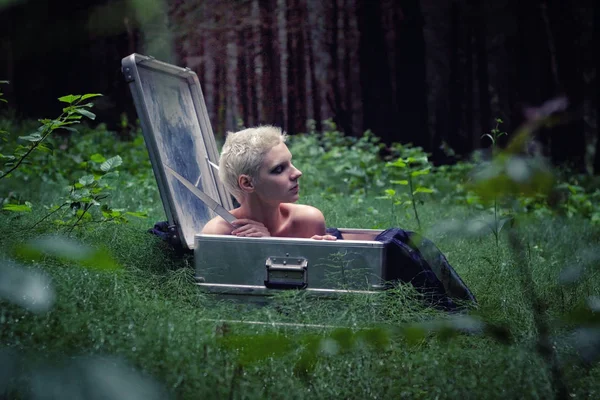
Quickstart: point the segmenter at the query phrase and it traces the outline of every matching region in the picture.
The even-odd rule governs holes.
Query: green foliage
[[[121,142],[101,124],[93,130],[83,127],[78,135],[50,136],[45,142],[62,151],[58,157],[36,150],[3,182],[11,185],[6,204],[31,204],[30,212],[3,212],[0,216],[3,226],[11,226],[11,233],[2,237],[0,251],[19,259],[20,265],[0,269],[0,341],[19,354],[6,356],[0,347],[0,365],[16,365],[11,382],[26,382],[37,373],[38,355],[57,354],[71,369],[45,363],[60,388],[68,376],[81,377],[76,373],[108,380],[119,374],[137,385],[139,381],[124,372],[132,369],[96,369],[98,358],[116,354],[163,383],[176,398],[222,397],[233,398],[430,398],[550,398],[561,380],[573,398],[597,395],[599,374],[598,277],[598,229],[587,222],[597,209],[597,182],[568,172],[553,174],[558,184],[538,192],[524,190],[511,180],[527,176],[521,185],[537,185],[532,159],[523,158],[527,173],[516,173],[505,163],[512,157],[526,157],[512,150],[513,140],[524,140],[519,129],[505,150],[498,149],[488,163],[478,159],[449,166],[430,166],[422,149],[407,145],[382,146],[375,137],[347,138],[334,130],[289,138],[295,164],[303,171],[303,199],[323,210],[330,226],[388,227],[395,223],[388,206],[391,199],[376,199],[382,191],[418,203],[422,195],[431,200],[419,203],[418,218],[424,230],[449,217],[449,230],[434,240],[479,299],[479,306],[467,314],[450,316],[425,307],[414,289],[404,285],[374,296],[350,296],[337,299],[312,299],[302,291],[290,291],[274,297],[268,305],[259,309],[211,299],[195,290],[190,258],[172,258],[155,236],[145,234],[149,221],[132,219],[119,227],[91,221],[116,221],[130,209],[162,219],[162,207],[139,130]],[[57,219],[67,231],[76,225],[78,241],[46,234],[56,231],[54,224],[34,224]],[[11,386],[8,397],[23,395],[30,389]],[[504,178],[503,192],[484,181]],[[514,225],[501,219],[508,211],[516,217]],[[498,198],[499,218],[494,219],[492,200]],[[35,268],[45,271],[33,279],[26,273]],[[51,292],[27,292],[25,288],[51,288]],[[90,355],[84,363],[76,363],[76,354]],[[10,286],[19,287],[8,296],[2,290]],[[491,232],[507,233],[496,242]],[[55,214],[44,218],[44,207]],[[432,193],[421,193],[418,188],[432,189]],[[116,207],[108,207],[108,194]],[[476,173],[490,168],[496,173]]]
[[[54,132],[58,130],[76,131],[72,126],[80,123],[83,117],[91,119],[95,119],[95,115],[88,110],[94,105],[90,102],[85,102],[89,99],[100,96],[100,94],[87,94],[83,95],[71,95],[60,97],[59,101],[67,104],[57,119],[42,119],[38,121],[42,124],[34,132],[26,135],[18,136],[17,140],[26,142],[26,144],[19,144],[9,151],[12,154],[4,154],[6,144],[12,144],[7,139],[0,149],[0,180],[4,179],[10,176],[21,166],[30,163],[31,155],[35,153],[53,154],[53,146],[49,145],[46,139]],[[5,198],[3,202],[3,210],[16,212],[27,212],[31,211],[31,203],[27,202],[23,204],[8,202],[9,198]]]
[[[435,192],[435,190],[424,185],[419,179],[429,174],[431,170],[427,155],[419,147],[415,148],[411,146],[403,146],[396,144],[393,148],[393,152],[403,154],[410,152],[414,154],[407,157],[401,157],[392,162],[388,162],[385,164],[391,178],[389,183],[396,185],[407,186],[408,191],[398,192],[395,189],[389,188],[384,191],[385,195],[379,198],[391,200],[392,204],[392,215],[394,215],[394,206],[398,205],[411,206],[420,232],[422,228],[417,209],[417,200],[422,203],[421,194],[430,194]]]
[[[67,264],[75,264],[94,269],[112,271],[118,270],[122,268],[114,259],[106,249],[94,249],[70,239],[59,236],[42,236],[23,244],[18,245],[14,251],[15,258],[28,262],[35,261],[40,261],[48,257],[53,257]]]
[[[122,164],[121,156],[115,156],[108,159],[96,152],[85,164],[90,173],[81,177],[69,187],[68,192],[64,197],[60,199],[59,204],[48,207],[49,213],[40,220],[34,226],[52,216],[61,216],[53,221],[55,225],[67,227],[68,232],[85,223],[103,223],[107,222],[122,223],[127,222],[127,216],[146,217],[144,212],[129,212],[122,209],[112,209],[104,200],[109,197],[113,188],[110,184],[119,177],[119,173],[115,169]],[[63,214],[56,214],[61,210]]]
[[[496,118],[496,124],[490,133],[481,136],[490,140],[492,145],[492,160],[484,160],[480,153],[475,153],[472,159],[461,161],[451,165],[434,166],[429,163],[427,154],[419,147],[396,143],[387,148],[369,131],[359,138],[345,137],[330,121],[325,123],[325,131],[292,136],[289,141],[295,165],[303,171],[303,198],[315,196],[335,202],[344,197],[352,198],[352,207],[346,211],[378,216],[385,210],[390,210],[392,222],[397,220],[398,208],[410,210],[417,221],[418,212],[417,205],[423,204],[424,196],[443,204],[464,205],[482,212],[482,219],[489,228],[489,232],[499,238],[500,231],[511,219],[511,213],[516,204],[509,204],[501,198],[510,193],[523,211],[541,217],[548,216],[585,217],[595,224],[600,224],[600,184],[566,170],[561,176],[555,176],[544,159],[537,157],[525,157],[513,143],[519,142],[522,146],[524,137],[522,128],[514,134],[519,137],[510,142],[514,149],[503,153],[497,145],[500,138],[508,134],[500,129],[503,120]],[[492,222],[486,217],[488,213],[495,217]],[[374,195],[384,203],[373,201]],[[373,225],[368,227],[379,228],[383,226]],[[411,190],[409,177],[413,184]]]
[[[369,214],[375,215],[379,213],[379,209],[368,203],[367,199],[375,197],[390,201],[393,218],[395,218],[396,206],[401,205],[412,209],[418,224],[417,203],[422,203],[422,195],[437,192],[427,181],[427,176],[432,168],[427,159],[427,155],[421,148],[410,145],[395,144],[387,149],[372,132],[366,131],[360,138],[344,136],[331,121],[325,121],[325,132],[312,132],[308,134],[296,135],[290,138],[290,149],[294,157],[294,163],[303,173],[303,189],[333,201],[346,196],[352,199],[356,212],[362,212],[366,209]],[[407,193],[402,193],[395,186],[404,184],[408,186]],[[407,167],[400,167],[401,163],[406,163]],[[398,160],[396,164],[390,160]],[[383,191],[383,196],[377,196]]]
[[[499,130],[499,126],[504,122],[500,118],[496,118],[495,123],[496,121],[496,126],[492,129],[490,133],[485,134],[480,137],[483,138],[487,138],[491,141],[493,153],[495,155],[497,149],[497,145],[498,139],[502,137],[503,136],[508,136],[507,132]]]
[[[54,132],[60,129],[77,132],[72,126],[80,123],[83,117],[91,119],[95,119],[95,115],[87,109],[93,107],[93,103],[84,101],[102,95],[98,94],[86,94],[84,95],[71,95],[60,97],[58,100],[67,104],[63,109],[61,114],[55,119],[42,119],[38,121],[42,124],[35,132],[23,136],[19,136],[18,139],[29,143],[23,145],[19,144],[12,150],[12,154],[4,154],[0,153],[0,158],[3,170],[0,170],[0,179],[5,178],[19,167],[30,155],[34,151],[49,153],[53,152],[52,148],[43,143],[46,138]]]
[[[129,177],[128,184],[142,186],[149,194],[156,191],[147,153],[143,144],[141,133],[136,131],[134,140],[128,142],[122,141],[115,143],[113,132],[108,132],[103,125],[93,130],[82,127],[75,137],[72,125],[79,123],[82,117],[92,118],[96,117],[89,111],[92,105],[87,100],[100,95],[88,94],[83,96],[73,95],[61,97],[60,101],[68,104],[63,110],[63,114],[55,120],[39,120],[43,123],[33,134],[21,135],[14,139],[30,141],[29,147],[17,146],[12,156],[4,157],[6,167],[11,167],[2,177],[15,177],[12,181],[23,180],[35,185],[43,182],[50,185],[68,186],[58,203],[41,205],[48,213],[33,225],[46,221],[51,221],[58,226],[62,226],[69,232],[81,225],[91,223],[124,223],[129,221],[129,217],[144,218],[149,214],[146,209],[116,208],[109,205],[107,201],[114,191],[114,183],[119,181],[119,169],[125,169],[125,174]],[[28,199],[19,191],[10,191],[2,200],[3,210],[16,213],[31,212],[35,202]],[[99,148],[120,150],[127,160],[125,165],[120,154],[107,159],[101,154],[96,152]],[[70,129],[69,134],[60,136],[50,134],[59,129]],[[22,128],[13,126],[16,131],[28,129],[27,125]],[[61,150],[56,155],[54,149]]]
[[[360,138],[344,136],[341,132],[337,131],[335,124],[330,121],[326,121],[327,130],[321,133],[313,133],[301,135],[295,135],[290,138],[290,147],[294,156],[294,162],[304,173],[303,180],[313,190],[320,190],[325,196],[334,196],[338,194],[349,195],[356,199],[362,198],[379,190],[384,184],[384,170],[381,160],[381,153],[384,146],[372,132],[366,131]]]

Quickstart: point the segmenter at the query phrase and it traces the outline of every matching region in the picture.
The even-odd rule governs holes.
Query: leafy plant
[[[389,182],[394,185],[408,186],[408,192],[398,193],[395,189],[389,188],[384,191],[385,195],[380,197],[392,200],[392,216],[393,214],[393,206],[398,205],[411,206],[420,231],[422,231],[421,221],[420,221],[416,204],[419,199],[416,195],[434,193],[433,189],[425,186],[416,182],[415,179],[429,174],[431,169],[426,155],[422,155],[418,157],[399,158],[395,161],[386,163],[386,168],[391,170],[390,175],[406,179],[391,179]]]
[[[96,116],[89,110],[94,104],[86,101],[92,98],[102,96],[99,94],[86,94],[84,95],[70,95],[61,97],[57,100],[67,104],[62,113],[57,119],[42,119],[38,121],[42,124],[34,133],[23,136],[19,136],[18,140],[27,142],[27,144],[19,144],[12,150],[12,154],[4,154],[0,153],[0,180],[7,178],[21,166],[25,164],[30,156],[35,152],[42,152],[52,154],[53,148],[44,142],[52,133],[60,129],[75,131],[72,125],[79,124],[82,118],[85,117],[93,120]],[[31,203],[25,202],[22,204],[4,202],[3,210],[19,212],[24,212],[31,211]]]
[[[112,189],[111,182],[120,175],[116,169],[123,163],[119,155],[107,159],[96,152],[85,165],[92,167],[90,173],[81,177],[70,186],[68,194],[62,199],[61,204],[50,207],[49,213],[34,225],[35,226],[61,210],[63,211],[60,218],[53,221],[57,226],[66,226],[69,233],[76,227],[84,223],[102,223],[106,222],[123,223],[127,222],[127,216],[146,217],[146,213],[140,212],[131,212],[120,209],[112,209],[104,200],[109,196]],[[94,208],[99,209],[99,216],[93,213]]]
[[[25,136],[20,136],[19,139],[23,141],[30,142],[26,145],[19,145],[13,150],[13,154],[9,155],[0,154],[0,160],[3,160],[3,167],[8,169],[5,171],[0,171],[0,179],[5,178],[19,167],[33,151],[41,151],[51,153],[52,149],[44,145],[43,141],[51,134],[58,129],[63,129],[77,132],[70,125],[79,124],[83,117],[94,120],[96,115],[87,109],[93,107],[93,103],[89,102],[83,103],[87,100],[102,95],[100,94],[86,94],[84,95],[70,95],[61,97],[57,100],[68,104],[63,109],[61,115],[55,119],[42,119],[38,121],[43,124],[35,132]]]
[[[294,162],[304,173],[303,179],[306,184],[305,186],[318,191],[327,196],[334,196],[341,193],[347,194],[353,197],[357,203],[370,194],[374,188],[378,189],[383,186],[385,172],[381,160],[380,154],[385,146],[380,141],[371,131],[367,131],[359,138],[346,136],[337,130],[336,125],[331,121],[324,121],[325,131],[293,136],[290,139],[290,149],[294,155]]]
[[[499,242],[500,238],[500,233],[505,224],[513,218],[508,214],[500,216],[500,208],[498,202],[498,196],[494,194],[493,199],[493,224],[490,228],[495,238],[496,254],[496,264],[499,265],[499,258],[500,246]],[[491,131],[491,133],[482,135],[482,138],[487,138],[491,141],[492,151],[492,157],[496,156],[498,151],[497,142],[500,137],[509,135],[505,132],[500,130],[499,125],[504,122],[499,118],[497,118],[495,127]]]

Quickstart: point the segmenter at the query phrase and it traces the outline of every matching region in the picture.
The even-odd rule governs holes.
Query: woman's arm
[[[233,228],[230,224],[221,217],[217,216],[209,221],[203,228],[201,232],[203,234],[229,235],[231,235]]]
[[[269,237],[270,235],[266,227],[261,223],[248,219],[238,219],[232,222],[234,226],[231,225],[221,217],[217,216],[208,222],[200,232],[204,234],[231,235],[242,237]]]

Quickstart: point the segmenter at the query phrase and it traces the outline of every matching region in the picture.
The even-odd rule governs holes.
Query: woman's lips
[[[296,185],[289,190],[293,192],[296,193],[299,191],[299,186],[298,184]]]

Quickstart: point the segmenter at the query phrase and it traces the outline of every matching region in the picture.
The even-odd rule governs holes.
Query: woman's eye
[[[283,172],[283,166],[279,165],[281,166],[278,166],[273,169],[272,169],[271,173],[278,174],[282,172]]]

